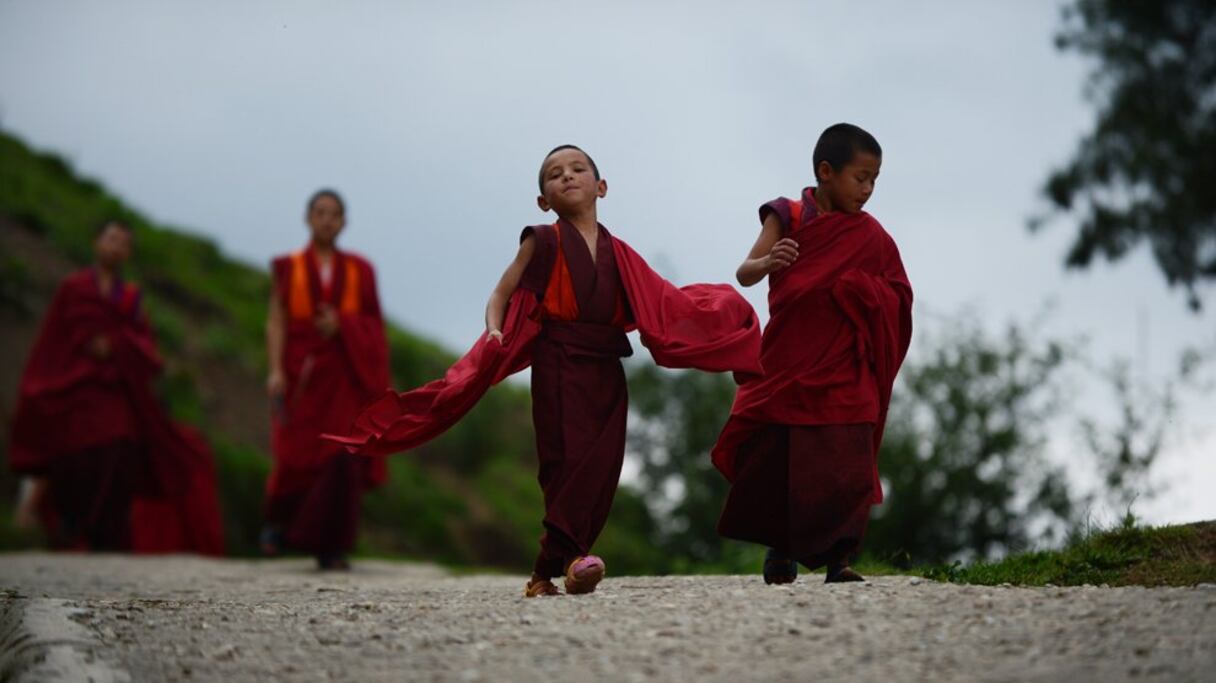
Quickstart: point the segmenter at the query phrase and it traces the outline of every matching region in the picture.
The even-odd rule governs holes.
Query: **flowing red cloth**
[[[740,445],[768,424],[793,426],[874,423],[871,464],[872,500],[875,504],[883,500],[876,462],[894,379],[910,344],[912,289],[893,239],[869,213],[817,212],[811,187],[803,191],[801,215],[786,235],[799,243],[798,257],[789,267],[769,275],[770,319],[764,331],[761,354],[764,377],[741,384],[729,419],[712,453],[714,464],[732,482],[738,471],[736,457]],[[769,210],[777,213],[786,227],[791,223],[790,201],[778,200],[761,207],[761,220]]]
[[[696,284],[678,288],[655,273],[638,254],[619,239],[609,236],[621,282],[643,344],[649,349],[656,362],[667,367],[734,372],[738,375],[759,375],[760,327],[755,313],[745,299],[729,285]],[[365,455],[381,455],[415,448],[442,433],[464,416],[490,387],[531,364],[534,346],[542,325],[535,320],[538,306],[535,293],[520,287],[509,299],[500,342],[484,335],[439,379],[406,393],[388,392],[363,410],[351,426],[324,437]]]
[[[128,526],[131,549],[141,552],[191,551],[209,554],[223,553],[222,524],[216,495],[214,466],[209,448],[196,431],[172,421],[152,393],[150,384],[162,367],[151,332],[140,309],[140,292],[134,285],[117,281],[109,298],[102,297],[94,269],[85,269],[66,278],[53,299],[22,376],[10,449],[10,466],[15,472],[48,478],[52,498],[72,488],[76,495],[93,495],[98,488],[121,482],[122,502],[110,501],[103,506],[109,516],[123,516],[124,520],[92,520],[101,526]],[[87,453],[107,453],[105,467],[95,473],[94,487],[61,465]],[[87,351],[91,340],[104,335],[111,349],[107,359],[97,359]]]
[[[274,259],[271,266],[277,293],[285,314],[286,334],[282,361],[287,387],[282,405],[276,407],[272,433],[273,470],[267,482],[266,505],[267,521],[282,526],[289,546],[317,553],[342,553],[354,543],[359,497],[366,489],[382,484],[388,475],[384,461],[337,462],[348,457],[342,448],[319,438],[323,432],[347,429],[362,406],[389,386],[388,350],[372,265],[352,252],[334,251],[329,278],[323,278],[312,248]],[[315,327],[315,317],[325,304],[338,312],[339,333],[327,338]]]

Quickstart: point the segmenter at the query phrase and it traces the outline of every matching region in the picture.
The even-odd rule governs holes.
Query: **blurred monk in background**
[[[122,278],[122,270],[131,255],[132,229],[120,221],[107,221],[101,225],[94,239],[95,264],[67,277],[57,290],[21,378],[8,463],[14,472],[24,475],[16,519],[22,527],[42,523],[53,547],[70,550],[223,553],[223,535],[211,452],[200,434],[171,420],[150,387],[162,366],[141,300],[141,289]]]
[[[351,455],[339,445],[319,439],[322,432],[345,432],[365,403],[383,393],[389,384],[387,342],[371,263],[355,254],[337,249],[336,241],[346,224],[345,203],[335,191],[321,189],[308,200],[306,218],[312,238],[303,250],[272,260],[273,284],[266,333],[269,368],[268,390],[272,403],[272,449],[275,463],[267,486],[262,552],[273,555],[288,547],[315,555],[320,569],[349,569],[348,555],[355,543],[362,492],[386,480],[385,461]]]

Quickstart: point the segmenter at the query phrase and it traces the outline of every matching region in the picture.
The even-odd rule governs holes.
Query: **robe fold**
[[[134,284],[116,281],[108,297],[101,294],[95,269],[80,270],[63,281],[52,302],[21,379],[10,449],[10,468],[24,475],[47,478],[50,503],[43,508],[53,543],[70,548],[218,554],[223,552],[222,523],[216,494],[214,465],[208,445],[195,430],[172,421],[152,392],[151,385],[162,365],[140,303],[140,291]],[[91,340],[102,335],[108,340],[111,353],[103,360],[87,352]]]
[[[384,482],[387,472],[383,461],[354,458],[341,448],[319,437],[324,432],[347,428],[362,406],[389,386],[388,350],[373,268],[364,258],[349,252],[335,251],[328,278],[323,278],[315,253],[310,248],[274,259],[271,267],[277,294],[285,316],[285,341],[282,360],[286,383],[283,401],[275,407],[272,429],[273,469],[267,483],[265,521],[280,528],[288,546],[324,556],[342,555],[353,547],[357,531],[359,500],[364,491]],[[328,339],[317,330],[314,321],[322,306],[330,306],[338,313],[339,331]]]
[[[771,213],[778,217],[785,236],[799,242],[798,258],[788,267],[769,275],[770,319],[763,333],[761,356],[764,376],[741,384],[730,416],[712,453],[713,462],[733,486],[718,527],[724,536],[773,546],[814,567],[860,544],[870,505],[883,501],[876,461],[893,384],[910,342],[912,290],[893,239],[870,214],[818,213],[812,188],[805,189],[801,201],[777,199],[760,208],[761,222]]]
[[[381,454],[416,447],[455,424],[493,384],[530,365],[539,480],[545,502],[544,531],[533,573],[543,577],[561,576],[570,561],[589,552],[607,519],[618,483],[624,456],[628,402],[626,379],[620,359],[633,353],[625,333],[635,327],[658,363],[672,367],[695,367],[707,370],[758,374],[759,326],[753,310],[731,286],[697,285],[678,289],[654,273],[637,254],[600,225],[595,259],[575,227],[560,220],[557,225],[527,227],[520,238],[536,237],[534,254],[506,308],[502,343],[484,337],[440,379],[402,395],[390,392],[365,409],[354,423],[352,435],[332,438],[363,454]]]

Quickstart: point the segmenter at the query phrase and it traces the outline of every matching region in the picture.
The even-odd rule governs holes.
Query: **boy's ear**
[[[537,200],[537,205],[543,212],[547,212],[551,210],[551,206],[548,202],[543,195],[538,195]]]
[[[831,180],[834,174],[834,170],[831,164],[826,160],[821,160],[814,172],[818,181]]]
[[[597,198],[605,198],[608,188],[607,184],[605,179],[601,179],[597,181]]]

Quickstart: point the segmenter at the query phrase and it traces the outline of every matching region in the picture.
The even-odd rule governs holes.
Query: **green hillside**
[[[227,258],[213,242],[184,230],[153,223],[95,181],[78,176],[60,156],[33,151],[14,136],[0,132],[0,321],[4,326],[0,349],[6,359],[0,401],[5,437],[0,446],[5,450],[17,377],[39,320],[59,277],[91,260],[92,228],[105,218],[122,218],[135,228],[135,254],[128,273],[146,289],[146,304],[168,367],[159,390],[175,415],[201,427],[213,444],[219,467],[229,549],[234,554],[252,554],[259,524],[262,486],[268,471],[268,410],[262,389],[265,372],[263,329],[270,282],[265,270]],[[434,559],[453,564],[478,564],[520,569],[530,566],[540,529],[541,499],[536,480],[527,389],[504,385],[492,390],[472,413],[448,434],[414,453],[391,458],[391,483],[366,498],[361,553]],[[651,522],[639,498],[623,490],[602,543],[604,551],[616,553],[615,572],[654,570],[641,537]],[[456,354],[390,323],[388,332],[395,385],[408,388],[439,376]],[[14,548],[38,542],[10,529],[10,503],[0,515],[0,546]],[[0,494],[11,501],[17,484],[6,471],[0,477]]]

